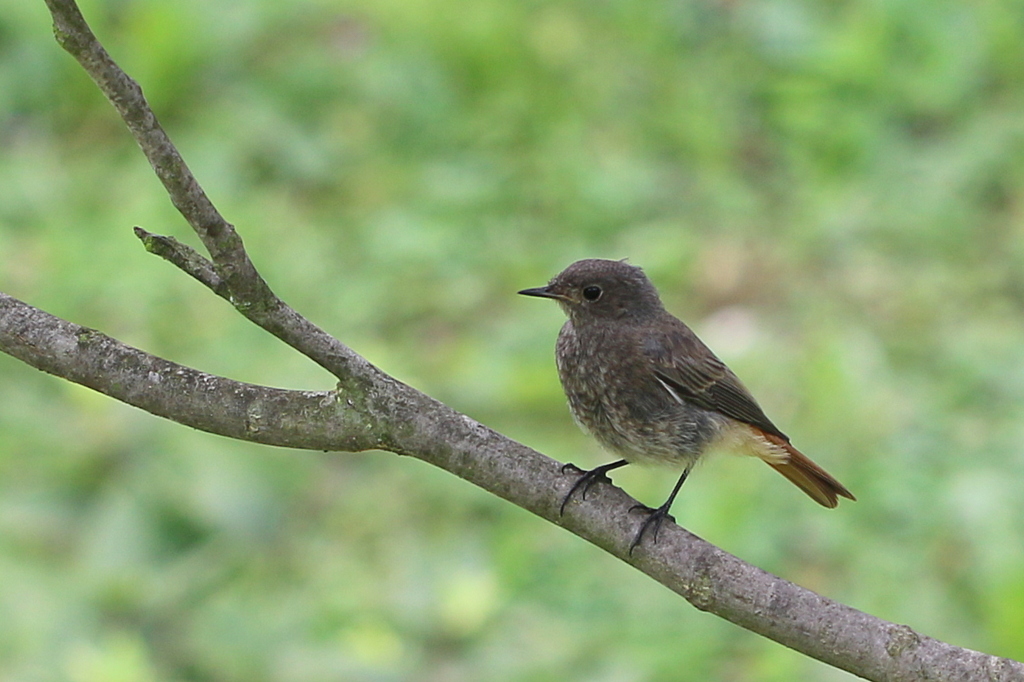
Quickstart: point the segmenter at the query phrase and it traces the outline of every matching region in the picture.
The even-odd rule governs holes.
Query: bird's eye
[[[602,289],[598,286],[592,285],[584,288],[582,293],[585,299],[592,302],[596,301],[602,296]]]

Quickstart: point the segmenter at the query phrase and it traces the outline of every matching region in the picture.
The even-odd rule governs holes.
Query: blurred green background
[[[725,456],[711,460],[689,482],[673,510],[683,525],[735,555],[833,598],[955,644],[1024,660],[1024,42],[1024,3],[1010,1],[582,0],[89,0],[82,9],[111,53],[137,80],[212,199],[241,232],[254,260],[280,296],[386,371],[550,456],[591,466],[610,459],[572,425],[554,372],[552,346],[562,319],[556,306],[515,296],[580,257],[627,257],[647,270],[666,300],[743,377],[774,421],[860,498],[827,512],[760,463]],[[394,455],[292,452],[234,442],[169,423],[0,357],[0,679],[95,681],[527,680],[792,682],[853,678],[703,613],[598,549],[440,470]],[[241,318],[228,305],[140,247],[132,225],[196,243],[107,102],[53,39],[43,0],[0,0],[0,291],[174,361],[241,380],[294,388],[330,389],[330,377]],[[675,473],[627,468],[614,479],[643,502],[660,503]]]

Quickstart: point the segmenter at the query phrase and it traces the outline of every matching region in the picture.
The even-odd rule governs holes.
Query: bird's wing
[[[776,436],[789,440],[768,418],[738,377],[687,327],[680,322],[669,330],[647,335],[644,342],[644,351],[651,362],[655,376],[669,392],[678,399],[686,400],[704,409],[716,411],[739,421],[747,423]]]

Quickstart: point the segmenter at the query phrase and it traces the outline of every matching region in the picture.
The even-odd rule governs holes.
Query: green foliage
[[[1024,659],[1024,92],[1024,11],[1013,1],[680,2],[445,0],[215,0],[90,0],[82,9],[114,57],[137,79],[211,197],[240,230],[256,263],[282,297],[387,371],[482,421],[561,460],[594,466],[607,458],[571,424],[555,375],[551,347],[561,319],[556,307],[515,297],[580,257],[627,257],[645,267],[671,307],[732,365],[795,443],[844,482],[861,500],[826,512],[759,463],[722,457],[698,469],[674,509],[681,524],[745,559],[841,601],[960,645]],[[385,455],[274,451],[188,431],[2,358],[0,368],[0,667],[11,680],[141,680],[839,680],[845,676],[698,611],[608,556],[520,510],[416,461]],[[287,387],[329,388],[330,378],[255,328],[200,286],[143,250],[131,233],[133,224],[195,243],[110,107],[53,40],[43,2],[0,1],[0,291],[173,360],[238,379]],[[628,468],[615,480],[646,502],[661,502],[676,475]]]

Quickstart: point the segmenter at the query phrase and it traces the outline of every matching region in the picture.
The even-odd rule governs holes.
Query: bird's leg
[[[563,499],[560,509],[560,515],[564,514],[565,507],[569,500],[582,487],[581,498],[585,499],[586,494],[592,486],[599,482],[612,483],[606,473],[610,471],[629,464],[625,459],[607,464],[602,465],[588,471],[582,469],[571,463],[562,466],[562,474],[571,469],[583,474],[577,480]]]
[[[631,544],[628,551],[630,555],[641,542],[644,535],[650,527],[653,534],[653,542],[656,543],[660,527],[665,518],[675,522],[675,518],[668,513],[681,487],[690,473],[692,466],[692,463],[685,468],[665,503],[656,509],[652,509],[644,505],[634,505],[630,510],[640,509],[646,511],[648,514]]]

